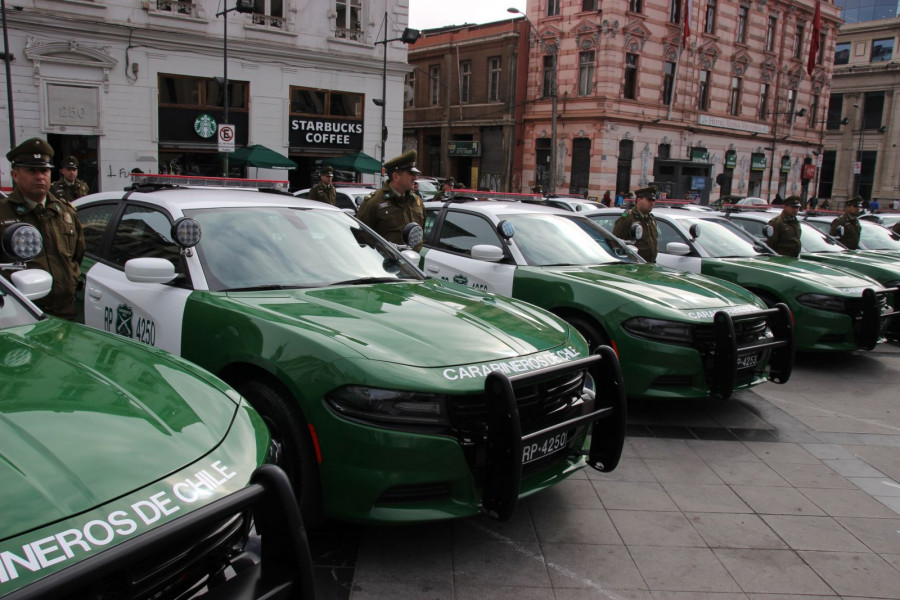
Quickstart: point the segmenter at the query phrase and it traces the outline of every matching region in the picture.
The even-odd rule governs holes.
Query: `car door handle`
[[[102,291],[100,289],[92,287],[88,287],[88,295],[92,298],[98,300],[100,299],[102,295]]]
[[[440,269],[436,266],[434,266],[426,265],[425,269],[427,272],[434,273],[438,273]]]

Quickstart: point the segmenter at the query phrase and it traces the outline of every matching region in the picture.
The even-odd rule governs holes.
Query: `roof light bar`
[[[266,189],[276,189],[287,190],[289,185],[288,180],[274,180],[231,178],[157,174],[131,173],[132,180],[135,185],[160,185],[231,188]]]

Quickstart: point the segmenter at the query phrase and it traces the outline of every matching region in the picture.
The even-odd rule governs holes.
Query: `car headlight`
[[[805,306],[816,309],[842,313],[846,312],[846,299],[840,297],[823,294],[809,293],[797,297],[798,302]]]
[[[691,343],[693,339],[693,329],[692,324],[653,318],[641,317],[636,317],[623,322],[623,328],[631,334],[645,338],[670,343]]]
[[[382,389],[359,386],[345,386],[326,395],[326,401],[335,411],[344,416],[384,426],[404,425],[448,426],[447,396],[423,393]]]

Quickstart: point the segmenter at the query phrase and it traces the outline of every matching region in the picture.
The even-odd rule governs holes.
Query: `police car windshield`
[[[813,253],[843,253],[848,251],[844,247],[840,245],[833,239],[807,223],[801,223],[801,240],[802,252]]]
[[[23,325],[32,324],[38,321],[36,316],[12,292],[9,288],[10,284],[0,276],[0,330]]]
[[[860,240],[862,244],[866,249],[900,251],[900,240],[887,229],[876,224],[861,221],[862,228]]]
[[[202,237],[197,249],[210,289],[214,291],[234,291],[272,289],[307,288],[377,282],[422,279],[421,273],[402,258],[393,246],[370,232],[342,211],[291,208],[287,207],[232,207],[186,211],[186,215],[198,220],[202,230]]]
[[[612,264],[622,262],[641,262],[621,244],[592,222],[580,217],[542,214],[512,214],[504,217],[514,225],[515,229],[514,241],[521,251],[528,265],[539,266],[598,265]]]
[[[707,252],[710,257],[722,258],[741,257],[752,257],[770,253],[767,247],[740,227],[721,218],[690,218],[677,220],[685,231],[689,231],[692,225],[699,225],[700,231],[699,236],[695,241]]]

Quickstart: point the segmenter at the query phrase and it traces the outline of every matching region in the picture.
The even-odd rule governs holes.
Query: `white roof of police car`
[[[187,209],[228,208],[248,206],[285,206],[303,208],[313,208],[325,210],[342,210],[315,200],[308,200],[282,194],[261,192],[254,190],[227,188],[165,188],[147,192],[137,191],[127,196],[129,201],[138,201],[161,207],[174,216]],[[118,192],[101,192],[82,197],[74,202],[76,207],[87,203],[102,200],[121,200],[127,193],[120,191]]]
[[[564,215],[568,217],[573,216],[573,211],[532,203],[500,201],[483,201],[473,200],[464,202],[450,202],[451,207],[464,209],[468,211],[481,213],[498,219],[507,214],[549,214]],[[442,201],[433,202],[429,201],[425,203],[426,209],[442,207],[446,203]],[[589,213],[576,213],[583,216]]]

